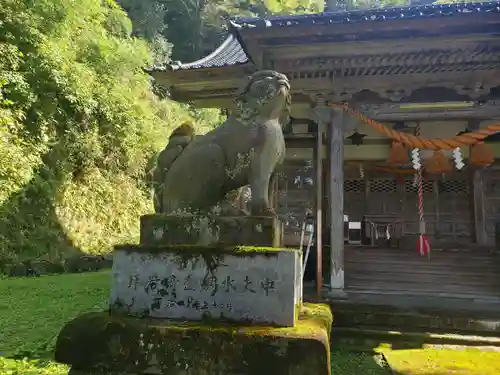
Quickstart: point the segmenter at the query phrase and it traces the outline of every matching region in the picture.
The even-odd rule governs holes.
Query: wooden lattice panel
[[[352,221],[360,221],[362,218],[364,213],[365,207],[366,185],[366,181],[362,179],[349,179],[344,181],[344,214],[348,215],[349,219]]]
[[[369,189],[370,193],[396,193],[397,191],[397,183],[395,179],[375,179],[370,181]]]
[[[406,179],[404,185],[404,189],[405,193],[412,193],[417,194],[418,190],[418,188],[413,179],[410,180]],[[434,181],[423,181],[422,186],[422,190],[424,194],[434,193]]]
[[[438,188],[439,194],[452,194],[467,195],[469,192],[468,184],[466,180],[443,180],[438,182]]]
[[[350,193],[366,194],[365,193],[366,184],[365,181],[360,179],[356,180],[354,179],[350,179],[352,180],[345,180],[344,183],[344,190],[345,194]]]
[[[396,179],[392,178],[393,179],[373,179],[368,181],[367,196],[366,213],[373,214],[391,215],[399,213],[401,211],[400,200],[398,192],[398,185]]]
[[[496,223],[500,222],[500,170],[496,169],[488,169],[482,171],[482,175],[484,187],[484,196],[483,200],[484,204],[485,218],[486,232],[488,237],[488,241],[491,245],[495,243],[495,229]]]

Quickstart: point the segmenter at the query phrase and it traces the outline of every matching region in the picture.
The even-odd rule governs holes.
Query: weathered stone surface
[[[151,174],[153,184],[154,196],[154,202],[155,212],[162,212],[163,188],[163,184],[169,169],[180,154],[195,138],[195,130],[192,124],[188,122],[185,122],[174,130],[170,136],[168,143],[158,156],[156,165]]]
[[[57,361],[71,365],[75,369],[92,372],[97,369],[104,369],[110,373],[158,374],[181,375],[330,375],[330,357],[329,334],[332,322],[332,316],[328,306],[305,304],[295,328],[281,328],[223,325],[216,325],[205,323],[179,323],[126,317],[110,316],[106,313],[92,313],[80,316],[66,325],[59,335],[56,346],[55,357]]]
[[[206,318],[269,324],[281,326],[293,326],[296,319],[296,311],[301,302],[301,290],[300,273],[301,251],[286,249],[247,247],[217,248],[194,246],[175,246],[163,247],[139,245],[117,246],[114,253],[111,307],[113,311],[119,311],[138,316],[175,319],[200,320]]]
[[[272,217],[243,216],[235,217],[211,216],[181,215],[153,214],[141,216],[141,244],[168,245],[220,245],[227,246],[236,245],[259,246],[281,247],[283,243],[282,224],[279,219]]]
[[[161,190],[162,197],[161,212],[168,213],[188,212],[193,213],[209,213],[224,199],[227,193],[246,185],[250,185],[252,190],[250,210],[253,215],[264,215],[275,214],[270,204],[269,193],[270,181],[277,167],[285,160],[285,143],[282,128],[284,121],[288,116],[291,102],[290,83],[286,76],[274,71],[264,70],[253,73],[242,87],[235,98],[235,105],[231,114],[225,122],[211,131],[195,139],[177,155],[165,173]]]

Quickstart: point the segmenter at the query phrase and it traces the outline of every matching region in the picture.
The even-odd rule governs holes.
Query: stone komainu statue
[[[290,85],[286,76],[274,71],[258,71],[250,77],[235,99],[235,109],[229,118],[220,126],[203,136],[197,137],[183,148],[175,146],[178,152],[167,167],[160,168],[165,173],[162,178],[160,213],[208,213],[219,207],[229,193],[246,185],[250,185],[252,196],[250,207],[252,215],[275,215],[269,203],[269,184],[276,167],[283,162],[285,155],[285,145],[282,127],[282,120],[288,113],[291,102]],[[170,145],[163,151],[167,153]],[[160,158],[158,162],[159,167],[161,162]]]
[[[162,207],[162,197],[163,185],[168,171],[173,163],[185,148],[195,137],[195,129],[191,123],[185,122],[173,131],[169,138],[168,144],[158,155],[156,166],[152,173],[154,200],[155,213],[163,212]]]

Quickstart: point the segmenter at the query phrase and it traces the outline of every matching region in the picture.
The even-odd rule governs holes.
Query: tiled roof
[[[231,33],[219,47],[206,57],[196,61],[188,63],[172,64],[172,70],[178,70],[221,67],[226,66],[230,66],[247,63],[249,59],[236,37]]]
[[[500,0],[491,2],[423,5],[403,7],[384,8],[338,12],[328,12],[316,14],[307,14],[292,16],[279,16],[264,18],[237,18],[229,22],[234,30],[217,49],[207,56],[199,60],[188,63],[175,62],[166,67],[156,67],[146,71],[150,72],[212,68],[244,64],[251,61],[237,38],[239,28],[279,28],[299,26],[330,25],[347,24],[365,22],[396,20],[415,20],[429,18],[447,17],[479,13],[495,13],[500,15]]]
[[[292,16],[280,16],[264,18],[238,18],[233,20],[232,24],[240,28],[266,28],[304,26],[323,25],[348,24],[362,22],[394,20],[408,20],[430,18],[448,17],[456,15],[463,15],[477,13],[496,13],[500,14],[500,1],[492,1],[490,2],[447,4],[437,4],[401,7],[372,9],[368,10],[359,10],[339,12],[328,12],[317,14],[308,14]]]

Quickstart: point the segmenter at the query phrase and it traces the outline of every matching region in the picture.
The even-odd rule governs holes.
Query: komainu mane
[[[249,184],[253,195],[250,206],[251,215],[275,215],[269,203],[269,183],[277,166],[283,162],[285,155],[285,145],[281,121],[288,112],[291,100],[289,81],[285,75],[272,71],[258,71],[251,76],[235,99],[235,110],[223,124],[205,135],[193,139],[187,146],[175,147],[178,152],[167,167],[163,166],[161,170],[166,172],[160,177],[163,183],[158,193],[162,198],[157,210],[164,213],[209,213],[219,206],[229,193]]]
[[[195,130],[192,123],[184,123],[173,131],[169,138],[168,143],[158,156],[156,166],[152,173],[152,177],[154,184],[154,202],[155,212],[159,213],[163,211],[162,207],[163,195],[163,185],[168,171],[174,162],[184,149],[188,145],[192,142],[195,136]]]

